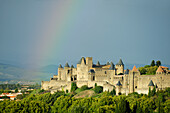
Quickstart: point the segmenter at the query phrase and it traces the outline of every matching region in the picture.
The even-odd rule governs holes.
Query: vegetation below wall
[[[76,113],[90,113],[94,112],[107,113],[136,113],[136,112],[141,113],[147,113],[151,112],[160,113],[166,113],[170,112],[170,88],[168,88],[164,91],[159,91],[155,92],[155,90],[151,91],[150,92],[149,96],[147,95],[132,93],[127,96],[123,95],[117,96],[112,95],[112,93],[107,92],[99,93],[97,97],[74,98],[71,94],[62,92],[57,92],[54,94],[47,93],[41,94],[31,94],[22,100],[20,101],[11,101],[7,100],[3,101],[0,102],[0,112],[4,113],[13,112],[17,113],[18,112],[30,112],[35,113],[33,112],[46,113]],[[38,91],[41,92],[43,91]]]

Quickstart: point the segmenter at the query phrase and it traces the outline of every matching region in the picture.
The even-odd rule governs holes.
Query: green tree
[[[74,92],[77,88],[77,86],[75,82],[72,82],[71,87],[71,92]]]
[[[119,100],[117,102],[116,106],[115,113],[130,113],[131,112],[128,101],[127,101],[125,97],[121,96],[119,96]]]
[[[88,86],[87,85],[83,85],[81,88],[82,92],[83,91],[88,89]]]
[[[161,61],[157,60],[159,61],[156,61],[156,66],[159,66],[157,67],[161,66]]]
[[[18,92],[18,88],[16,88],[15,91],[16,94]]]
[[[154,96],[156,93],[156,88],[155,85],[151,93],[151,96]]]
[[[144,73],[145,75],[147,71],[145,67],[140,67],[138,68],[140,72],[143,76]]]
[[[101,86],[96,86],[94,89],[95,93],[99,93],[103,92],[103,87]]]
[[[114,87],[113,90],[109,93],[113,96],[117,95],[116,94],[116,91]]]
[[[16,98],[21,100],[22,99],[24,98],[22,94],[18,95],[17,94]]]
[[[152,59],[151,66],[155,66],[155,61],[153,60]]]
[[[140,108],[140,103],[137,103],[136,101],[137,110],[136,108],[136,113],[143,113],[142,110],[141,106]]]
[[[152,97],[151,96],[152,91],[150,87],[149,88],[148,97]]]

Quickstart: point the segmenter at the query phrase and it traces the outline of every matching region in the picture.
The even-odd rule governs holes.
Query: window
[[[94,81],[95,80],[95,76],[93,76],[92,80]]]
[[[77,78],[78,77],[74,76],[74,80],[77,80]]]

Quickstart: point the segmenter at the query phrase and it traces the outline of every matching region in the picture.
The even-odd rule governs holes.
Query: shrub
[[[87,85],[83,85],[81,88],[82,92],[83,91],[88,89],[88,86]]]
[[[110,93],[112,96],[116,95],[116,92],[114,87],[113,89]]]
[[[68,89],[66,89],[66,93],[68,93]]]
[[[95,93],[99,93],[103,92],[103,87],[101,86],[96,86],[94,89]]]

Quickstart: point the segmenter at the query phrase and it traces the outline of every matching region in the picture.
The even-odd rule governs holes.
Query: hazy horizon
[[[81,57],[92,57],[95,61],[99,60],[101,62],[113,61],[115,65],[121,57],[125,64],[149,64],[153,60],[159,60],[164,64],[170,65],[170,54],[169,50],[170,34],[170,0],[164,0],[163,1],[155,0],[130,1],[124,0],[121,1],[117,0],[88,0],[84,1],[72,0],[66,0],[62,1],[58,0],[31,0],[27,1],[19,0],[14,1],[6,0],[4,1],[0,1],[0,16],[1,14],[0,23],[0,63],[5,63],[31,67],[34,66],[43,66],[51,64],[58,64],[66,62],[70,64],[78,62]]]

